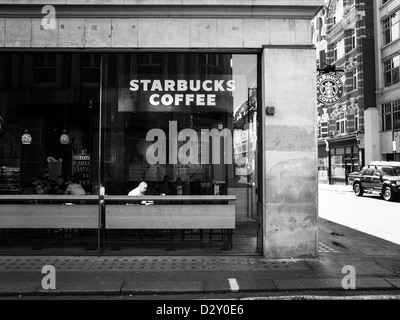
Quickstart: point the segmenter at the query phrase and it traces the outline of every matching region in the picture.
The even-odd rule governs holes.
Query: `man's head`
[[[35,185],[39,185],[41,182],[40,178],[38,176],[34,176],[32,179],[32,184]]]
[[[146,182],[141,182],[139,185],[139,189],[142,194],[144,194],[146,192],[147,188],[147,186],[148,186]]]
[[[59,185],[63,185],[65,181],[64,177],[60,175],[60,176],[57,177],[57,184]]]

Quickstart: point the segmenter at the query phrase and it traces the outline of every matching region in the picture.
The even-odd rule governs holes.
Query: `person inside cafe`
[[[56,183],[54,187],[54,194],[56,194],[60,195],[64,194],[67,187],[65,183],[65,179],[64,176],[60,175],[57,178]]]
[[[145,196],[148,186],[146,182],[142,181],[135,189],[131,190],[128,194],[128,196]],[[146,205],[153,204],[153,201],[141,201],[142,206],[143,205]]]
[[[148,186],[146,182],[142,181],[135,189],[131,190],[128,194],[128,196],[144,196],[146,192]]]
[[[45,190],[43,187],[43,185],[41,179],[40,180],[39,176],[35,175],[36,176],[33,176],[30,182],[23,188],[22,193],[25,194],[45,194]]]
[[[160,195],[172,195],[173,193],[173,187],[169,176],[167,175],[165,175],[163,181],[161,182],[160,183],[158,187]]]
[[[64,192],[65,195],[86,195],[86,192],[82,186],[80,185],[75,177],[71,177],[67,183],[68,186],[66,188]]]

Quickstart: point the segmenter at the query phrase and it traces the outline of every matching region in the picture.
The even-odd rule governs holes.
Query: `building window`
[[[392,117],[391,110],[392,112],[391,103],[387,103],[382,105],[382,127],[383,131],[391,130],[392,128]]]
[[[159,74],[163,72],[164,65],[166,61],[164,61],[164,54],[160,53],[154,53],[150,54],[142,53],[137,55],[137,73],[140,74]]]
[[[342,37],[342,39],[334,43],[334,59],[335,61],[343,57],[345,53],[344,39]]]
[[[341,112],[338,117],[336,121],[336,126],[337,134],[345,133],[346,131],[346,118],[344,112]]]
[[[399,73],[400,55],[397,55],[384,61],[384,72],[385,86],[390,86],[399,82]]]
[[[33,83],[55,83],[56,79],[56,54],[50,53],[35,53],[32,58],[33,68]]]
[[[396,100],[388,103],[386,103],[381,106],[382,124],[382,131],[386,131],[394,129],[400,129],[400,100]]]
[[[98,83],[100,78],[100,54],[94,54],[88,53],[90,54],[82,54],[81,57],[81,81],[84,83]]]
[[[336,7],[334,15],[334,24],[342,20],[344,12],[343,4],[343,0],[337,0],[336,5]]]
[[[356,48],[356,31],[354,28],[351,32],[351,50],[354,50],[352,49]]]
[[[393,129],[400,129],[400,100],[395,100],[397,101],[392,102],[393,116]]]
[[[357,88],[357,68],[354,68],[352,72],[352,90],[358,89]]]
[[[354,113],[354,128],[356,132],[359,131],[359,112],[358,108],[357,108]]]
[[[384,45],[388,44],[398,39],[400,35],[399,13],[399,11],[398,10],[397,12],[396,12],[385,19],[382,22]]]

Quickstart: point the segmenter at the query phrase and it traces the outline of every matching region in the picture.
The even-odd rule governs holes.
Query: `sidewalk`
[[[318,184],[318,188],[322,190],[336,191],[341,192],[353,192],[352,186],[350,185],[334,185],[322,184]]]
[[[45,299],[60,296],[124,297],[142,298],[167,295],[189,299],[193,297],[217,297],[217,294],[235,294],[239,296],[311,294],[327,292],[334,294],[358,295],[363,292],[384,292],[394,295],[400,295],[400,246],[392,243],[328,221],[320,218],[319,247],[319,259],[300,259],[268,260],[258,256],[214,256],[210,257],[196,256],[179,257],[173,256],[122,257],[98,256],[0,256],[0,297],[33,297]],[[53,265],[56,270],[56,289],[43,290],[41,283],[44,276],[40,271],[44,265]],[[356,274],[356,288],[352,290],[343,290],[342,280],[346,273],[342,273],[342,268],[349,265],[354,266]]]

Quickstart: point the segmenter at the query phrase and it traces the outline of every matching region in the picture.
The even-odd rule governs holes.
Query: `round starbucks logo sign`
[[[318,77],[317,82],[317,98],[320,103],[325,104],[334,104],[341,100],[343,93],[343,84],[339,77],[335,75],[329,74],[323,74]]]

